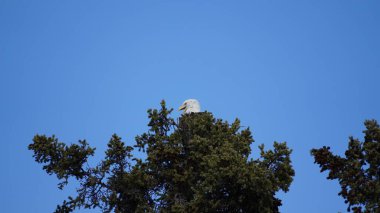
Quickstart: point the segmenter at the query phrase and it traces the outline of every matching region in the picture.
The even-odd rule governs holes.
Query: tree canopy
[[[213,117],[212,113],[207,112],[184,114],[176,121],[169,116],[172,110],[167,108],[163,100],[160,109],[148,109],[149,124],[149,131],[136,137],[136,142],[134,146],[127,146],[120,137],[114,134],[109,141],[105,159],[95,166],[90,166],[87,162],[88,158],[94,154],[95,149],[90,147],[86,141],[81,141],[77,144],[68,145],[59,141],[55,136],[36,135],[28,148],[33,151],[36,162],[43,164],[43,169],[50,175],[55,174],[61,182],[57,185],[61,190],[71,179],[79,181],[80,185],[77,189],[77,195],[69,198],[56,208],[56,212],[70,212],[78,208],[99,208],[104,212],[250,212],[265,213],[278,212],[282,201],[276,197],[276,193],[280,190],[287,192],[295,174],[290,161],[291,151],[285,143],[274,142],[273,149],[265,150],[264,145],[259,145],[260,157],[256,159],[251,159],[251,145],[254,141],[249,128],[242,129],[238,119],[231,123]],[[134,149],[146,153],[146,159],[137,158],[132,155]]]
[[[337,179],[342,188],[338,195],[342,196],[345,200],[345,203],[348,203],[348,211],[352,210],[356,213],[367,212],[365,213],[380,212],[380,129],[378,123],[374,120],[368,120],[364,122],[366,129],[362,132],[365,134],[364,141],[350,137],[349,138],[348,148],[345,152],[345,157],[338,156],[333,154],[328,146],[318,149],[312,149],[311,153],[314,157],[315,163],[319,164],[321,171],[329,171],[327,178],[332,180]]]

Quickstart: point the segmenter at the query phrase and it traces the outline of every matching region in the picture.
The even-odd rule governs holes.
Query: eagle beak
[[[185,109],[186,107],[186,105],[184,104],[180,106],[178,110],[180,111]]]

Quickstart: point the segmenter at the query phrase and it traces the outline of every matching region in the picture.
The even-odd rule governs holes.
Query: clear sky
[[[252,156],[258,157],[258,144],[264,143],[268,149],[274,141],[286,141],[293,150],[292,158],[296,175],[289,192],[277,195],[284,201],[280,211],[287,213],[302,212],[313,213],[347,211],[343,199],[337,196],[339,188],[338,182],[326,180],[326,173],[321,174],[310,153],[310,149],[330,145],[335,153],[343,154],[350,135],[363,139],[363,120],[368,119],[380,119],[380,1],[376,0],[269,1],[180,0],[86,1],[0,0],[0,123],[1,139],[0,212],[51,212],[69,195],[74,195],[74,185],[62,191],[58,190],[56,177],[47,175],[39,164],[35,163],[27,147],[35,134],[55,134],[62,142],[71,143],[83,138],[97,148],[96,156],[90,161],[94,163],[102,158],[107,142],[113,133],[119,134],[127,144],[133,145],[135,136],[147,130],[147,108],[158,108],[160,100],[165,99],[169,107],[177,108],[186,98],[199,99],[203,109],[214,113],[216,117],[232,121],[236,117],[241,119],[242,125],[252,128],[255,141]],[[172,117],[179,117],[177,110]]]

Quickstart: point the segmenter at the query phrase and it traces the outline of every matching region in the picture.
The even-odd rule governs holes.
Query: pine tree
[[[109,142],[105,158],[96,167],[90,167],[87,162],[88,157],[93,155],[95,149],[90,147],[86,141],[79,141],[79,145],[74,144],[69,146],[61,142],[54,136],[36,135],[28,148],[34,151],[34,157],[37,162],[43,164],[43,169],[49,174],[55,174],[60,181],[58,186],[61,190],[68,182],[68,178],[74,178],[80,182],[76,197],[70,197],[56,208],[56,212],[70,212],[77,208],[99,208],[104,212],[251,212],[255,213],[278,212],[282,202],[274,195],[280,190],[287,192],[293,179],[294,173],[290,158],[291,151],[285,143],[274,142],[274,149],[265,151],[263,144],[259,146],[260,152],[260,159],[250,159],[251,145],[254,141],[249,128],[242,130],[238,118],[231,124],[220,119],[215,119],[211,113],[207,112],[186,114],[181,116],[177,122],[169,116],[173,109],[167,109],[164,101],[162,101],[160,110],[148,110],[149,121],[149,131],[137,137],[134,147],[126,146],[119,136],[113,135]],[[133,148],[146,153],[146,159],[139,159],[132,156]]]
[[[349,138],[348,148],[345,153],[345,157],[341,157],[333,154],[330,150],[330,147],[325,147],[318,149],[312,149],[311,152],[315,159],[315,163],[319,164],[321,171],[329,171],[327,179],[337,179],[342,188],[338,195],[343,197],[348,205],[347,211],[353,210],[353,212],[358,213],[364,212],[369,213],[375,213],[380,212],[380,128],[378,124],[375,120],[368,120],[364,123],[367,129],[362,132],[365,134],[364,141],[350,137]]]

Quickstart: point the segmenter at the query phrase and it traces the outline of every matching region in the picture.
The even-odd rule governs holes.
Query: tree
[[[88,157],[94,155],[94,148],[89,147],[87,141],[79,141],[79,145],[74,144],[69,146],[61,142],[54,136],[36,135],[28,148],[34,151],[34,157],[37,162],[43,164],[43,169],[49,174],[55,174],[61,181],[58,186],[61,190],[68,182],[69,178],[75,179],[80,182],[76,197],[70,197],[61,205],[57,206],[56,212],[70,212],[77,208],[99,208],[104,212],[261,212],[279,212],[278,208],[282,201],[274,196],[280,190],[287,191],[293,179],[294,173],[290,158],[291,151],[285,143],[274,142],[274,149],[265,151],[263,144],[259,146],[261,156],[257,159],[250,159],[251,145],[254,141],[249,128],[241,130],[240,122],[237,118],[232,124],[220,119],[215,119],[211,113],[207,112],[186,114],[181,116],[177,122],[169,116],[173,109],[167,109],[164,101],[161,101],[161,110],[148,110],[149,122],[149,131],[137,137],[134,147],[126,146],[117,135],[113,135],[109,142],[105,158],[96,167],[90,167],[87,162]],[[133,158],[132,153],[134,148],[146,153],[146,159]]]
[[[315,159],[315,163],[319,164],[321,171],[329,171],[327,179],[337,179],[341,186],[341,190],[338,194],[343,197],[348,205],[347,211],[353,210],[356,213],[367,212],[365,213],[380,212],[380,129],[378,123],[374,120],[368,120],[364,122],[366,128],[363,132],[365,135],[363,142],[353,138],[354,137],[349,137],[348,148],[345,153],[345,157],[341,157],[333,154],[330,150],[330,147],[325,147],[318,149],[312,149],[311,152]]]

